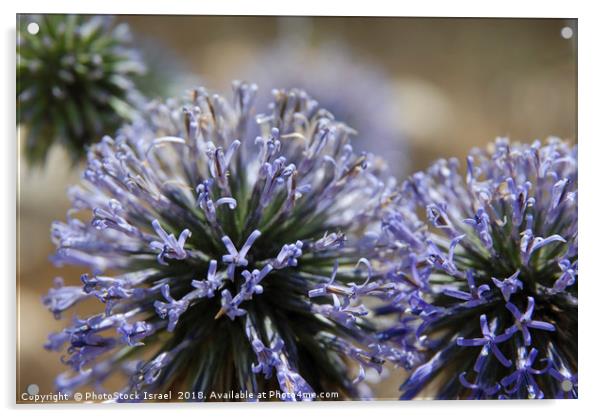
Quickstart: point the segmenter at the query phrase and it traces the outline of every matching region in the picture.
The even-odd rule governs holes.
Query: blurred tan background
[[[577,57],[576,45],[577,21],[568,19],[496,19],[243,17],[197,16],[120,16],[119,20],[129,24],[137,40],[169,50],[164,66],[177,59],[189,74],[174,82],[199,79],[212,90],[228,88],[231,79],[246,77],[244,69],[261,64],[266,49],[285,38],[310,50],[333,44],[344,47],[350,62],[377,68],[389,78],[386,86],[393,98],[392,108],[398,118],[394,128],[399,132],[399,149],[406,161],[403,171],[407,173],[426,168],[435,158],[453,156],[463,157],[470,148],[491,142],[498,135],[517,140],[545,139],[549,134],[577,141],[576,111]],[[77,181],[81,167],[71,167],[61,149],[54,149],[45,169],[31,169],[21,162],[20,180],[18,294],[19,335],[17,393],[21,393],[31,382],[39,385],[41,393],[51,392],[55,375],[64,369],[57,354],[44,351],[42,347],[48,333],[60,329],[61,324],[41,305],[40,298],[52,284],[53,277],[62,276],[67,283],[77,283],[81,272],[76,269],[55,269],[47,259],[53,250],[49,235],[50,223],[56,219],[64,219],[68,204],[65,193],[67,186]],[[385,399],[397,398],[397,386],[401,376],[395,374],[378,388],[378,397]]]

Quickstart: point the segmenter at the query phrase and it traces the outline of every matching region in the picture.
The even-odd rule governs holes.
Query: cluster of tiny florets
[[[377,230],[384,197],[393,184],[383,179],[382,166],[371,155],[355,152],[349,143],[350,130],[301,90],[274,90],[272,104],[261,113],[254,110],[255,84],[235,83],[232,101],[196,88],[189,99],[151,103],[136,122],[123,128],[115,138],[107,137],[91,148],[81,183],[68,191],[73,204],[66,221],[52,225],[52,237],[58,249],[52,260],[58,265],[74,265],[82,267],[81,285],[58,282],[43,301],[56,316],[84,301],[98,301],[102,306],[95,315],[75,320],[69,327],[50,335],[46,348],[66,352],[62,359],[72,370],[57,377],[57,388],[64,393],[86,386],[102,388],[112,375],[126,375],[121,392],[179,389],[201,393],[239,391],[254,393],[278,388],[288,400],[312,400],[316,393],[335,390],[346,397],[367,397],[362,381],[368,369],[380,372],[383,362],[405,354],[378,341],[369,309],[361,302],[364,297],[389,295],[386,284],[373,278],[371,262],[362,256],[366,233]],[[249,132],[261,132],[258,137],[249,137]]]
[[[79,281],[58,279],[42,301],[56,317],[81,305],[100,304],[93,316],[75,317],[68,327],[49,336],[46,349],[63,352],[62,360],[71,370],[56,377],[57,390],[69,393],[87,386],[104,391],[116,381],[122,394],[179,389],[193,393],[256,393],[277,389],[285,400],[313,400],[318,392],[337,391],[343,398],[369,398],[366,373],[379,374],[386,365],[407,369],[409,376],[401,386],[401,398],[481,399],[577,397],[578,242],[577,237],[577,147],[557,139],[518,145],[503,139],[469,154],[463,174],[457,159],[441,160],[397,186],[379,156],[354,150],[354,145],[384,154],[399,175],[404,172],[404,156],[399,155],[397,113],[388,79],[374,68],[355,66],[346,55],[320,50],[311,62],[285,45],[267,53],[256,71],[277,88],[262,97],[254,84],[235,82],[231,101],[199,87],[186,98],[146,103],[132,82],[146,71],[136,52],[128,48],[127,28],[104,17],[54,15],[20,19],[18,34],[17,69],[18,121],[26,127],[25,153],[30,162],[42,163],[53,143],[62,142],[73,158],[88,157],[81,183],[68,191],[72,204],[65,221],[52,224],[52,239],[58,249],[52,259],[57,266],[70,265],[83,269]],[[295,85],[313,90],[326,109]],[[40,33],[27,33],[26,26],[35,20]]]
[[[404,182],[383,218],[380,253],[382,273],[396,286],[397,300],[380,308],[380,313],[393,315],[399,320],[379,334],[382,339],[397,344],[414,353],[408,368],[413,372],[401,387],[402,397],[407,399],[422,395],[445,399],[466,398],[552,398],[577,396],[577,285],[578,269],[577,212],[577,148],[553,138],[546,143],[515,144],[501,138],[490,149],[473,151],[467,158],[465,175],[461,174],[458,160],[439,160],[425,172],[416,173]]]

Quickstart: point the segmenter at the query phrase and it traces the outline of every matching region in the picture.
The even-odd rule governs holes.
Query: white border
[[[373,0],[365,2],[310,0],[291,2],[263,0],[244,1],[240,0],[207,1],[203,0],[184,0],[178,1],[146,0],[142,2],[120,2],[112,0],[93,0],[83,1],[55,0],[51,2],[25,0],[18,3],[18,11],[22,13],[43,12],[102,13],[143,14],[204,14],[277,15],[372,16],[435,16],[482,17],[486,16],[497,17],[549,17],[566,18],[575,17],[581,8],[573,2],[551,0],[546,2],[509,0],[488,7],[480,1],[445,1],[395,2],[384,0]]]
[[[291,2],[258,0],[244,1],[161,0],[127,1],[103,0],[65,1],[4,0],[0,17],[3,26],[1,80],[5,95],[0,113],[3,136],[0,141],[2,197],[0,227],[2,242],[0,250],[3,291],[2,317],[6,324],[1,357],[4,363],[0,392],[9,415],[39,413],[49,417],[70,415],[103,416],[119,413],[131,415],[140,410],[152,416],[164,416],[170,412],[196,410],[202,414],[254,417],[280,416],[301,416],[309,413],[333,416],[360,417],[387,415],[413,417],[439,416],[465,418],[467,414],[506,418],[515,413],[553,416],[580,416],[595,408],[601,383],[600,356],[601,341],[598,323],[602,316],[597,308],[602,305],[602,277],[597,273],[601,266],[596,257],[601,246],[600,183],[602,176],[597,168],[602,162],[600,118],[600,77],[602,73],[600,44],[602,21],[594,2],[560,1],[531,2],[510,0],[486,4],[482,1],[430,1],[398,2],[375,0],[364,2],[309,0]],[[408,402],[336,403],[297,406],[283,405],[187,405],[61,406],[15,406],[15,232],[16,157],[15,134],[15,30],[16,12],[54,12],[130,14],[242,14],[288,15],[303,14],[320,15],[502,17],[563,17],[578,18],[579,74],[580,214],[580,277],[585,279],[581,286],[579,360],[580,399],[576,401]]]

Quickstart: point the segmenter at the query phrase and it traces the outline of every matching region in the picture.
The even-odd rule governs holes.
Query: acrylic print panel
[[[528,399],[577,397],[578,242],[577,237],[576,19],[463,19],[331,17],[35,15],[17,16],[17,105],[19,150],[17,403],[309,401],[420,399]]]

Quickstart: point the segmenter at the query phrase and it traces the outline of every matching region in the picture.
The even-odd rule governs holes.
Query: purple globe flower
[[[82,301],[97,299],[103,308],[89,318],[75,319],[71,326],[51,335],[46,348],[59,351],[66,345],[63,361],[73,369],[57,377],[58,390],[70,392],[81,386],[102,387],[110,377],[125,373],[128,383],[120,389],[125,393],[139,390],[163,392],[171,387],[204,394],[209,401],[211,393],[281,391],[287,400],[313,399],[313,392],[336,391],[343,397],[358,397],[366,367],[378,370],[392,351],[383,347],[371,330],[369,310],[361,304],[360,298],[383,290],[370,282],[370,263],[361,257],[364,234],[379,223],[382,198],[390,184],[383,181],[380,164],[367,154],[355,154],[347,139],[351,129],[335,120],[302,90],[274,90],[274,101],[263,114],[254,115],[255,85],[235,83],[232,102],[197,88],[189,100],[150,104],[141,120],[123,128],[115,138],[106,137],[90,149],[82,183],[69,191],[72,203],[66,222],[55,222],[51,231],[57,247],[54,263],[82,267],[81,286],[66,286],[60,281],[43,301],[56,316]],[[259,125],[260,137],[248,137],[255,124]]]
[[[486,150],[475,149],[467,158],[465,175],[460,173],[458,159],[440,160],[426,171],[415,174],[405,181],[383,217],[380,253],[383,274],[395,285],[397,298],[380,309],[380,314],[398,314],[399,323],[381,333],[382,340],[396,343],[415,353],[414,362],[406,366],[413,372],[401,386],[402,399],[408,399],[423,394],[443,399],[470,398],[548,398],[577,396],[577,278],[578,274],[577,205],[577,147],[552,138],[544,145],[537,141],[530,145],[516,144],[501,139]]]

